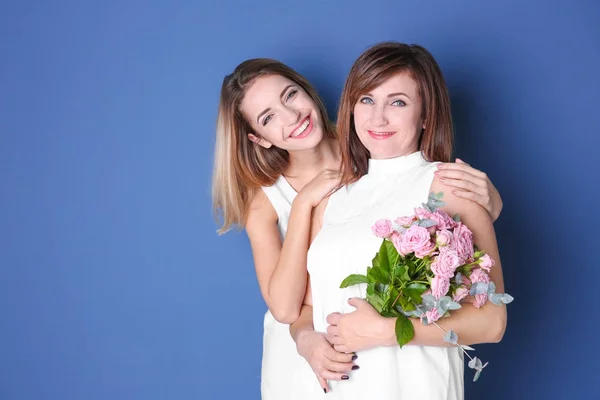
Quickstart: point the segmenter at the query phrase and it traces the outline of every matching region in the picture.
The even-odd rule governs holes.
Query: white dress
[[[263,354],[262,361],[261,388],[262,400],[304,400],[314,398],[324,394],[315,375],[306,360],[297,353],[296,345],[291,337],[288,324],[283,324],[275,320],[271,312],[267,310],[264,319]],[[283,242],[286,232],[292,203],[297,193],[291,186],[284,177],[280,177],[272,186],[262,188],[276,211],[278,218],[278,227]]]
[[[415,207],[426,202],[437,164],[427,162],[419,151],[410,155],[384,160],[369,160],[369,173],[355,183],[334,193],[330,198],[324,217],[323,227],[313,242],[308,254],[308,268],[311,278],[315,330],[323,332],[327,329],[326,316],[334,312],[348,313],[355,310],[347,302],[350,297],[366,297],[365,284],[339,289],[341,281],[349,274],[365,274],[382,241],[373,235],[370,228],[377,219],[387,218],[393,220],[398,217],[412,214]],[[463,357],[457,348],[451,347],[396,346],[392,347],[381,347],[359,352],[356,362],[361,368],[349,374],[350,380],[330,382],[331,392],[322,397],[329,400],[340,399],[348,400],[361,399],[393,400],[402,399],[435,400],[463,400]]]

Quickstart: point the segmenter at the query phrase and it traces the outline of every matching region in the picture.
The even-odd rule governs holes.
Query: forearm
[[[497,343],[502,339],[506,326],[506,306],[488,303],[479,309],[469,304],[464,304],[462,308],[451,312],[451,317],[439,319],[436,323],[446,331],[452,330],[458,335],[458,344],[471,345],[483,343]],[[414,338],[407,345],[447,347],[452,345],[443,340],[444,332],[434,324],[426,325],[415,319],[411,319],[415,333]],[[395,326],[396,318],[385,318],[384,327],[386,333],[384,345],[390,346],[397,345],[395,334]]]
[[[313,320],[313,310],[312,306],[306,305],[302,305],[299,316],[289,327],[291,338],[296,342],[303,332],[314,331]]]
[[[306,264],[310,233],[312,208],[309,204],[294,201],[291,211],[286,235],[278,261],[269,280],[268,293],[272,305],[271,312],[280,322],[291,323],[298,317],[304,297],[307,280]]]

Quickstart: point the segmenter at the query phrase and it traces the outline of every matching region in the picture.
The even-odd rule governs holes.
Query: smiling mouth
[[[394,135],[397,132],[378,132],[370,130],[368,130],[369,135],[373,138],[377,140],[383,140],[388,138]]]
[[[297,139],[298,138],[302,138],[308,135],[312,129],[312,121],[309,114],[302,122],[290,135],[289,138]]]

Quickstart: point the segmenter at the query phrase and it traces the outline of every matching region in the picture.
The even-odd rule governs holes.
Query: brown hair
[[[353,111],[359,97],[380,85],[399,72],[408,71],[417,83],[422,101],[422,117],[425,121],[425,127],[419,140],[419,147],[427,161],[437,161],[448,162],[451,158],[454,140],[449,95],[441,70],[432,55],[424,48],[418,45],[411,45],[395,42],[384,42],[371,47],[358,58],[353,65],[344,86],[338,113],[337,130],[341,146],[342,162],[342,182],[346,184],[356,181],[368,172],[369,152],[359,139],[355,129]]]
[[[328,118],[324,104],[315,90],[305,78],[291,68],[276,60],[263,58],[245,60],[236,67],[232,74],[226,76],[222,85],[218,112],[212,187],[213,208],[216,216],[221,215],[223,223],[218,232],[223,233],[231,229],[232,225],[243,228],[247,217],[249,205],[255,190],[263,186],[271,186],[288,167],[289,159],[288,152],[273,146],[267,149],[249,140],[247,134],[254,131],[239,109],[247,90],[258,77],[270,75],[279,75],[292,81],[303,89],[315,103],[320,113],[320,117],[323,122],[325,134],[333,138],[335,130]]]

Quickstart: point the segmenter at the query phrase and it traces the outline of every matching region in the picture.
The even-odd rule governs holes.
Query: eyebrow
[[[387,99],[388,98],[399,96],[401,95],[406,97],[410,99],[410,96],[402,92],[398,92],[396,93],[392,93],[387,95]],[[366,96],[375,97],[372,94],[368,93],[367,92]]]
[[[271,108],[269,107],[260,113],[257,117],[257,123],[259,123],[260,118],[271,110]],[[282,91],[280,95],[280,98],[283,97],[290,87],[297,86],[293,84],[289,84],[291,85],[287,85]]]

